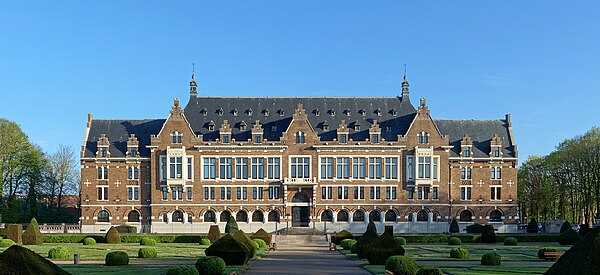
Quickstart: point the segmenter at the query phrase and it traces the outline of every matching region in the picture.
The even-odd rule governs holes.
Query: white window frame
[[[139,186],[127,186],[128,196],[127,194],[128,201],[139,201]],[[130,195],[131,193],[131,197]]]
[[[289,178],[312,178],[312,156],[300,155],[290,155],[288,158],[288,174]],[[308,159],[308,163],[306,164],[304,163],[300,165],[302,165],[303,173],[302,171],[303,176],[302,177],[298,177],[298,173],[296,171],[296,176],[292,176],[292,159],[296,159],[294,158],[299,158]],[[304,175],[305,164],[306,165],[308,165],[308,176]],[[300,164],[294,164],[297,166]]]
[[[97,194],[96,198],[97,196],[97,201],[109,201],[109,186],[107,185],[97,185],[97,192],[101,189],[103,190],[98,194],[98,193]],[[100,194],[102,194],[101,198],[99,199],[100,196],[98,196]]]
[[[333,180],[335,176],[335,157],[325,156],[323,157],[319,157],[319,179],[324,180]]]
[[[502,200],[501,195],[502,197],[502,186],[500,185],[491,185],[490,188],[490,200],[493,201],[500,201]]]
[[[463,201],[472,201],[473,190],[473,186],[471,185],[461,185],[460,188],[460,200]],[[463,191],[465,196],[463,198]],[[462,190],[465,189],[465,191]],[[468,191],[470,192],[467,192]]]

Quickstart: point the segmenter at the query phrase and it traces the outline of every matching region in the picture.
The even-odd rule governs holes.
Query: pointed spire
[[[409,100],[409,84],[407,80],[407,75],[406,64],[404,64],[404,76],[402,84],[402,100]]]
[[[193,68],[192,71],[192,75],[190,83],[190,96],[197,96],[197,84],[195,78],[195,65],[196,64],[192,63]]]

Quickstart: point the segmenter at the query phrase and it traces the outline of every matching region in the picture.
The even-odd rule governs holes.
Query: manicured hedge
[[[157,257],[157,251],[153,248],[147,247],[143,247],[138,250],[138,258],[151,259],[153,259]]]
[[[462,241],[461,242],[460,238],[455,237],[451,237],[450,239],[449,237],[448,244],[451,245],[461,245]]]
[[[340,245],[342,240],[347,239],[355,239],[355,238],[352,233],[349,232],[345,230],[342,230],[334,235],[333,237],[332,235],[332,242],[336,244],[336,245]]]
[[[407,244],[407,240],[405,238],[401,237],[394,237],[394,241],[400,245],[405,245]]]
[[[221,258],[216,256],[202,256],[196,261],[195,267],[199,273],[199,274],[204,275],[221,275],[225,273],[226,267],[225,261]]]
[[[0,240],[0,247],[9,247],[15,245],[16,245],[16,243],[10,239],[4,239]]]
[[[112,252],[109,252],[106,256],[105,261],[105,265],[108,266],[113,266],[128,265],[129,261],[129,257],[127,253],[122,251],[116,251]]]
[[[157,243],[157,241],[151,238],[147,237],[142,237],[140,241],[140,245],[147,246],[155,246]]]
[[[159,243],[200,243],[203,238],[206,238],[206,236],[194,235],[155,235],[137,234],[133,235],[121,234],[121,243],[140,243],[142,238],[148,238],[156,240]],[[82,243],[84,238],[89,237],[95,239],[97,243],[105,243],[105,239],[104,236],[92,235],[71,234],[59,235],[53,235],[46,234],[44,237],[44,243]]]
[[[268,248],[268,246],[264,240],[260,239],[253,239],[253,241],[255,241],[259,246],[259,248]],[[209,239],[204,239],[202,240],[207,240],[209,243],[207,244],[210,244]]]
[[[494,252],[490,252],[483,254],[481,260],[481,265],[484,265],[497,266],[501,265],[501,257],[498,253]]]
[[[518,242],[516,238],[512,237],[509,237],[504,239],[504,245],[509,246],[516,246]]]
[[[57,247],[50,249],[48,253],[48,258],[55,259],[66,259],[69,257],[69,253],[67,249],[63,247]]]
[[[114,244],[117,243],[121,243],[120,234],[117,229],[113,226],[108,231],[105,236],[106,243],[110,243]]]
[[[93,245],[97,243],[95,239],[90,237],[85,237],[87,238],[84,238],[82,242],[83,242],[83,245]]]
[[[416,274],[417,275],[444,275],[444,273],[439,267],[431,266],[424,266],[420,268],[419,268]]]
[[[555,248],[545,247],[538,250],[537,255],[539,259],[544,259],[547,257],[543,254],[546,252],[559,252],[559,250]]]
[[[467,234],[454,235],[438,234],[424,234],[422,235],[400,235],[409,243],[448,243],[449,239],[453,237],[459,238],[461,241],[461,243],[480,243],[481,235]],[[499,242],[504,242],[504,239],[511,237],[517,239],[518,242],[558,242],[559,236],[555,234],[551,235],[533,234],[529,235],[507,234],[497,235],[495,239]]]
[[[199,273],[195,266],[191,265],[182,265],[178,266],[172,267],[168,269],[166,275],[199,275]]]
[[[201,245],[210,245],[211,243],[211,241],[207,238],[202,238],[199,243]],[[263,243],[265,242],[261,240]],[[256,239],[259,240],[261,239]],[[266,247],[266,244],[265,245]]]
[[[418,267],[416,261],[412,257],[408,256],[390,256],[385,262],[385,269],[390,271],[394,274],[416,274]]]
[[[353,239],[343,239],[340,244],[344,250],[351,250],[352,245],[355,245],[357,241]]]
[[[453,248],[450,252],[450,258],[454,258],[464,260],[468,260],[469,258],[469,252],[467,249],[458,247],[460,248]]]

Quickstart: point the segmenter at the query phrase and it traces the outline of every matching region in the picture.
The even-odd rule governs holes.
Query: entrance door
[[[310,208],[307,206],[293,206],[292,209],[292,227],[307,227],[309,226],[309,222]]]

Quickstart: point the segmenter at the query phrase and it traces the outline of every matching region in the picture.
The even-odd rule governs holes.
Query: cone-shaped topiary
[[[388,232],[386,232],[376,239],[371,246],[367,249],[366,254],[368,262],[373,265],[381,265],[385,264],[388,258],[392,256],[400,255],[404,255],[405,251],[403,247],[395,242],[393,238],[393,235]]]
[[[532,218],[529,223],[527,227],[527,232],[530,233],[538,233],[539,230],[537,222],[535,219],[536,218]]]
[[[394,273],[395,274],[411,275],[416,274],[418,267],[416,261],[412,257],[406,256],[390,256],[385,262],[385,269]]]
[[[558,239],[559,244],[564,245],[572,245],[574,244],[581,239],[581,237],[576,231],[572,229],[569,229],[562,233],[561,233]]]
[[[349,232],[345,230],[342,230],[334,235],[332,239],[332,242],[338,245],[342,243],[340,242],[345,239],[354,239],[354,236]]]
[[[450,225],[449,232],[452,233],[459,233],[460,231],[459,225],[456,219],[453,219]]]
[[[15,245],[7,249],[2,253],[0,255],[0,272],[4,274],[69,274],[50,261],[36,253],[22,246]]]
[[[215,242],[204,251],[207,256],[215,256],[219,257],[224,260],[227,265],[245,265],[250,258],[251,252],[243,244],[238,241],[230,234],[226,234]]]
[[[116,228],[113,225],[108,231],[105,236],[106,243],[119,243],[121,242],[120,235]]]
[[[466,249],[458,247],[459,248],[453,248],[450,252],[450,258],[452,258],[464,260],[468,260],[469,258],[469,251]]]
[[[207,237],[210,241],[212,243],[216,242],[221,236],[221,233],[219,228],[218,225],[211,225],[208,232]]]
[[[234,217],[232,216],[230,216],[225,227],[225,233],[235,234],[239,229],[238,225]]]
[[[366,231],[371,230],[377,233],[377,229],[375,224],[374,221],[371,220],[368,224],[366,230],[368,230]]]
[[[256,251],[258,250],[258,244],[251,239],[245,234],[243,230],[238,230],[233,236],[234,238],[245,246],[246,246],[250,253],[249,257],[253,259],[256,255]]]
[[[600,265],[600,226],[590,231],[582,240],[578,242],[561,256],[548,270],[545,274],[551,275],[560,274],[570,274],[574,275],[593,274],[598,274],[598,268]]]
[[[105,261],[105,265],[108,266],[113,266],[128,265],[129,261],[129,257],[127,253],[123,251],[113,251],[115,252],[110,252],[106,254]]]
[[[357,241],[355,245],[356,249],[356,253],[359,259],[363,259],[367,257],[367,252],[370,247],[378,238],[378,237],[377,233],[373,230],[367,230]]]
[[[22,243],[22,236],[23,232],[22,225],[20,224],[11,224],[8,226],[7,233],[7,238],[12,240],[16,243]]]
[[[485,225],[481,236],[481,242],[484,243],[496,243],[496,237],[493,225]]]
[[[38,227],[39,229],[39,225],[36,218],[34,217],[33,217],[30,222],[30,224],[32,224]]]
[[[40,231],[39,227],[32,223],[31,222],[23,234],[22,239],[24,245],[39,245],[43,244],[44,237],[43,236]]]
[[[263,229],[262,228],[257,231],[250,237],[253,239],[262,239],[269,247],[271,244],[272,238],[271,234],[270,234]]]
[[[199,275],[199,273],[195,266],[191,265],[179,265],[181,266],[176,266],[172,267],[167,270],[166,275]]]
[[[569,229],[572,229],[571,224],[567,221],[565,221],[562,225],[560,231],[560,233],[562,233]]]
[[[195,266],[200,275],[221,275],[225,273],[226,267],[225,261],[222,258],[213,256],[203,256],[198,259]]]
[[[444,273],[440,268],[433,266],[423,266],[425,267],[420,267],[417,271],[416,275],[444,275]]]
[[[494,252],[489,252],[484,254],[483,253],[481,260],[481,265],[499,266],[501,263],[501,257],[498,253]]]

